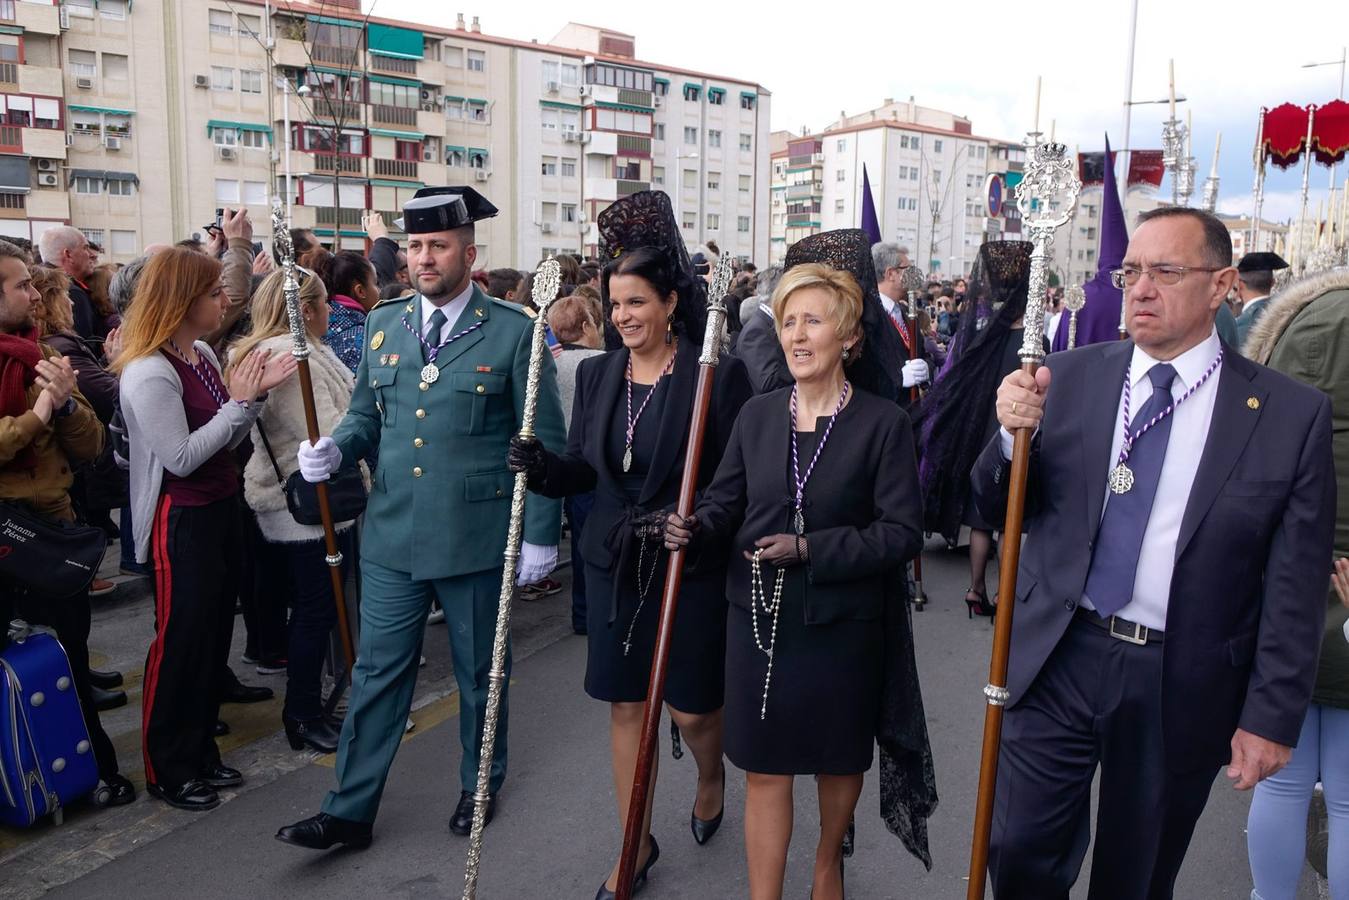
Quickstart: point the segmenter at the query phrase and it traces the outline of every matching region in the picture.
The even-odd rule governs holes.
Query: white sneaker
[[[427,620],[428,625],[440,624],[445,622],[445,614],[443,609],[435,608],[429,613]]]

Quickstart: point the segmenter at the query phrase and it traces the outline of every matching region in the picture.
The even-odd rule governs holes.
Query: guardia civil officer
[[[409,263],[418,295],[374,306],[365,324],[365,344],[349,411],[332,436],[301,445],[298,462],[307,481],[323,481],[345,461],[379,452],[362,535],[362,619],[349,708],[337,752],[337,788],[328,794],[319,814],[279,830],[278,840],[323,850],[336,844],[369,845],[372,825],[412,700],[425,621],[433,596],[445,611],[460,697],[461,793],[449,830],[462,836],[470,832],[496,617],[513,482],[506,465],[507,441],[521,426],[531,342],[531,321],[519,307],[487,296],[469,280],[477,256],[474,222],[497,215],[495,207],[470,187],[424,188],[404,207]],[[532,583],[550,573],[556,561],[561,515],[559,502],[531,496],[527,506],[518,583]],[[535,432],[546,446],[562,447],[565,435],[552,358],[545,354]],[[507,697],[503,691],[491,776],[488,822],[505,775]]]

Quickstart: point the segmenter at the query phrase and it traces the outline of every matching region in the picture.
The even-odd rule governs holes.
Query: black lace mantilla
[[[692,272],[692,264],[676,219],[668,195],[660,191],[641,191],[620,199],[608,206],[597,218],[600,257],[602,262],[615,259],[624,253],[642,247],[653,247],[663,250],[681,270]]]

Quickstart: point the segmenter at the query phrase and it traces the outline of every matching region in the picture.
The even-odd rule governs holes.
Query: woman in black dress
[[[578,368],[567,451],[550,453],[537,442],[512,441],[512,470],[528,472],[530,489],[553,498],[594,491],[595,500],[580,539],[588,598],[586,692],[611,704],[611,751],[620,831],[627,817],[667,561],[661,538],[665,514],[677,501],[696,384],[705,313],[705,285],[694,276],[666,194],[642,191],[611,205],[598,219],[607,264],[602,273],[602,291],[623,348],[582,361]],[[722,818],[725,772],[722,756],[723,661],[725,649],[725,560],[711,555],[683,579],[664,694],[672,717],[698,764],[698,787],[690,823],[699,845],[711,838]],[[710,482],[741,405],[753,394],[745,368],[737,359],[725,358],[717,370],[699,481]],[[638,858],[639,886],[660,852],[649,832]],[[617,863],[596,896],[612,898],[617,878]]]
[[[999,430],[993,403],[1000,380],[1021,366],[1019,354],[1023,341],[1022,319],[1027,301],[1032,243],[1023,241],[992,241],[981,245],[971,278],[972,289],[968,295],[978,312],[965,317],[952,348],[949,364],[943,369],[914,419],[920,446],[920,479],[924,503],[925,531],[941,533],[952,547],[957,543],[962,525],[970,528],[969,558],[970,586],[965,597],[968,616],[993,616],[994,604],[988,599],[986,572],[993,548],[993,532],[1000,531],[1003,523],[984,521],[970,498],[969,474],[980,452]],[[1049,341],[1042,341],[1045,354],[1049,352]]]
[[[667,518],[666,547],[690,545],[690,560],[729,543],[726,720],[726,756],[747,773],[745,824],[751,898],[780,898],[791,831],[794,775],[816,775],[821,822],[813,875],[814,898],[842,897],[842,843],[887,716],[904,719],[922,733],[913,757],[929,790],[931,773],[908,632],[905,566],[922,545],[913,436],[907,415],[893,401],[866,388],[879,388],[893,398],[902,357],[862,327],[864,279],[820,263],[790,266],[772,297],[775,322],[794,385],[750,399],[740,414],[714,480],[687,519]],[[870,354],[875,380],[860,378],[851,363]],[[891,679],[899,669],[907,673],[908,696],[898,696]],[[859,248],[871,268],[864,238]]]

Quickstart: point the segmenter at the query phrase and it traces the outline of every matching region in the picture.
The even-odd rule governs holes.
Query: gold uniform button
[[[429,389],[429,384],[423,381],[419,383],[419,390],[425,391]]]
[[[422,467],[413,467],[413,473],[414,477],[421,477],[423,473]]]
[[[424,445],[424,440],[419,437],[414,439],[414,447],[418,448],[422,448]]]
[[[425,409],[418,408],[415,413],[416,417],[420,419],[424,419],[426,415]]]
[[[480,394],[485,394],[485,386],[482,384],[478,384],[476,387],[476,392]]]

